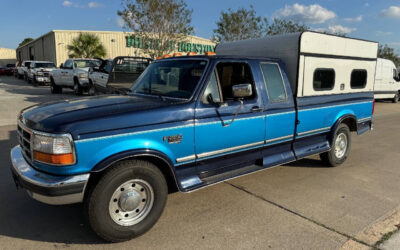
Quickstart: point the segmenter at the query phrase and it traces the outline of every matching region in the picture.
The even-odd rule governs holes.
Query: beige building
[[[6,64],[15,64],[16,62],[16,51],[15,49],[1,48],[0,49],[0,66],[6,66]]]
[[[144,42],[142,38],[134,35],[133,33],[123,32],[101,31],[85,31],[63,30],[53,30],[26,44],[16,49],[17,57],[18,61],[31,60],[42,60],[51,61],[59,65],[69,58],[67,47],[80,33],[89,33],[97,35],[102,43],[105,47],[107,53],[106,58],[113,58],[117,56],[145,56],[142,51],[143,46],[153,46],[153,44],[158,44],[156,40]],[[175,47],[175,52],[187,53],[187,52],[191,51],[202,54],[208,51],[214,51],[215,47],[215,44],[209,40],[193,36],[191,36],[185,41],[170,45]]]

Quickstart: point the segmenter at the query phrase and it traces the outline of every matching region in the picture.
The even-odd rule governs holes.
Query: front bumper
[[[85,174],[69,176],[59,176],[47,174],[36,170],[23,158],[21,146],[15,146],[11,151],[11,157],[12,165],[11,169],[15,184],[19,187],[26,189],[29,195],[34,199],[44,203],[55,205],[60,205],[78,203],[83,201],[86,185],[89,179],[90,174]]]
[[[50,77],[46,76],[35,76],[35,80],[38,82],[42,82],[46,83],[50,82]]]

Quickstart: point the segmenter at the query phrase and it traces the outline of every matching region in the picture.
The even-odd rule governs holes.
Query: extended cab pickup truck
[[[128,95],[97,96],[38,105],[23,109],[18,118],[18,134],[20,144],[11,150],[12,170],[15,183],[28,191],[32,198],[48,204],[66,204],[83,202],[91,227],[100,237],[113,242],[128,240],[144,233],[154,225],[163,211],[169,190],[188,192],[229,179],[290,162],[312,155],[321,154],[321,165],[336,166],[344,163],[350,152],[352,132],[360,134],[372,129],[373,105],[373,89],[378,43],[309,32],[295,34],[221,44],[216,47],[216,55],[171,57],[154,61],[139,78]]]
[[[51,72],[50,77],[51,82],[50,87],[52,93],[62,93],[62,88],[72,88],[76,95],[82,95],[83,91],[88,89],[89,85],[88,74],[89,69],[100,65],[100,61],[96,59],[67,59],[64,64],[61,64],[60,69],[54,70]]]

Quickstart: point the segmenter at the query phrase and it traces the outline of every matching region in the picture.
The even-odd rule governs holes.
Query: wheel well
[[[121,161],[130,160],[134,159],[147,161],[153,163],[162,173],[163,174],[168,186],[168,193],[173,193],[178,191],[179,190],[173,174],[171,169],[167,162],[157,157],[151,156],[134,156],[126,158],[114,162],[107,167],[98,172],[92,172],[89,179],[85,192],[85,197],[87,196],[89,192],[91,192],[92,188],[100,179],[107,171],[108,168],[114,164]]]
[[[348,117],[344,119],[339,123],[343,123],[347,125],[352,132],[357,131],[357,123],[355,118],[351,117]]]
[[[73,80],[74,78],[74,84],[75,82],[79,84],[79,80],[78,80],[77,76],[74,76]]]

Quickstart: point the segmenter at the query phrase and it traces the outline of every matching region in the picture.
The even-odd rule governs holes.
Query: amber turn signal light
[[[205,55],[208,56],[216,55],[216,53],[214,52],[205,52]]]
[[[36,151],[34,151],[34,159],[41,162],[45,163],[61,165],[69,165],[74,163],[74,157],[72,153],[64,154],[59,154],[57,155],[53,154],[49,154]]]
[[[189,52],[188,51],[187,56],[192,56],[197,54],[194,52]]]

